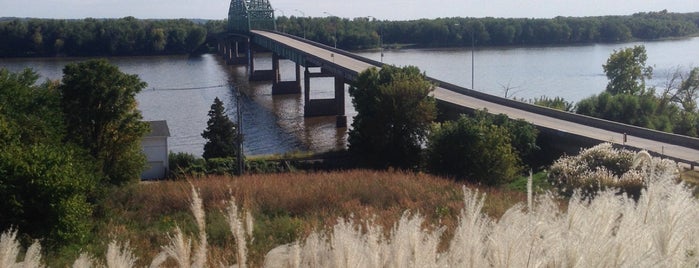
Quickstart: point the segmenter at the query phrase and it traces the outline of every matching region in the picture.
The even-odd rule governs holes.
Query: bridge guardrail
[[[695,138],[687,136],[664,132],[592,117],[563,111],[501,97],[469,89],[436,79],[428,77],[428,79],[442,88],[468,96],[494,103],[511,107],[526,111],[576,123],[620,133],[620,135],[626,134],[639,137],[676,145],[699,149],[699,138]],[[362,57],[355,54],[319,43],[284,33],[274,32],[300,41],[315,45],[342,55],[379,67],[383,65],[384,63]]]

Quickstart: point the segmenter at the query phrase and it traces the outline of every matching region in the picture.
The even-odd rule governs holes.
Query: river
[[[117,57],[108,59],[124,72],[139,75],[149,86],[136,97],[145,120],[167,120],[171,134],[169,141],[171,151],[202,155],[204,141],[200,134],[206,127],[207,113],[216,96],[223,101],[232,120],[236,118],[236,92],[241,91],[245,154],[252,155],[283,153],[297,151],[322,151],[346,147],[346,130],[335,128],[335,117],[303,118],[303,95],[272,96],[270,82],[248,82],[246,66],[227,66],[216,55],[198,56]],[[607,82],[601,67],[614,50],[644,43],[648,52],[647,64],[654,67],[654,79],[647,84],[661,86],[666,82],[668,73],[679,67],[686,71],[693,66],[699,66],[699,38],[637,43],[566,46],[486,48],[475,48],[475,89],[495,95],[529,99],[545,96],[559,96],[573,102],[603,91]],[[415,65],[432,77],[467,87],[471,86],[471,48],[452,49],[412,49],[388,50],[384,52],[383,62],[399,65]],[[28,59],[0,59],[0,67],[15,71],[30,67],[39,73],[43,79],[60,79],[64,65],[84,59],[54,58],[32,58]],[[312,98],[332,97],[334,93],[331,79],[317,79],[312,82]],[[282,79],[292,80],[294,63],[281,61]],[[271,57],[263,55],[255,61],[258,68],[271,68]],[[374,60],[381,60],[379,51],[357,53]],[[354,113],[349,96],[346,104],[349,123]]]

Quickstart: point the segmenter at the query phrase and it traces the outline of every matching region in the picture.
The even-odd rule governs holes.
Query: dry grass
[[[178,225],[187,236],[194,237],[199,233],[195,220],[189,211],[192,185],[199,190],[206,210],[206,229],[209,245],[209,265],[218,266],[219,262],[235,263],[236,246],[226,219],[227,202],[234,196],[239,205],[252,212],[255,219],[254,241],[248,248],[248,260],[252,267],[261,265],[265,254],[274,247],[301,239],[314,231],[334,226],[339,218],[353,218],[358,222],[375,216],[374,223],[389,229],[399,220],[405,211],[418,212],[426,219],[424,226],[447,226],[443,240],[449,240],[458,221],[459,213],[463,207],[463,193],[461,184],[433,176],[419,173],[385,172],[356,170],[328,173],[303,173],[225,177],[192,178],[189,182],[162,182],[141,184],[114,191],[103,205],[102,217],[95,243],[112,239],[119,241],[130,241],[131,247],[136,249],[137,265],[144,266],[161,251],[161,246],[169,243],[167,233],[172,233]],[[495,189],[480,189],[488,195],[484,212],[493,217],[499,217],[514,204],[526,201],[526,194],[517,192],[505,192]],[[98,257],[106,248],[106,244],[93,246],[86,250]]]

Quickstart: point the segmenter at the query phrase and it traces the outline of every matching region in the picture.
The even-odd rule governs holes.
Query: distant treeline
[[[309,39],[333,46],[335,33],[337,33],[337,44],[339,48],[352,49],[372,48],[378,46],[380,34],[384,45],[390,46],[407,44],[422,47],[438,47],[471,46],[473,36],[477,46],[537,45],[560,44],[576,44],[610,42],[622,42],[634,40],[649,40],[690,36],[699,34],[699,13],[670,13],[661,10],[660,12],[640,13],[628,16],[576,17],[557,17],[552,19],[460,18],[445,18],[404,21],[382,21],[368,18],[342,19],[335,17],[318,18],[290,17],[278,18],[277,29],[298,36],[305,36]]]
[[[690,36],[699,34],[699,13],[672,13],[662,11],[622,16],[582,17],[557,17],[552,19],[458,18],[445,18],[404,21],[382,21],[371,18],[358,18],[350,19],[334,17],[312,18],[290,16],[277,18],[277,27],[280,31],[330,45],[337,41],[337,47],[345,49],[362,49],[378,47],[381,40],[385,46],[411,45],[421,47],[439,47],[470,46],[473,40],[477,46],[576,44],[608,42],[622,42],[634,40],[649,40]],[[0,57],[54,56],[137,55],[182,54],[204,49],[207,39],[211,41],[216,35],[225,31],[227,22],[223,20],[139,20],[132,17],[117,19],[53,20],[47,19],[0,19]]]
[[[44,19],[8,19],[0,20],[0,57],[74,56],[131,55],[144,55],[177,54],[189,53],[199,49],[206,40],[208,32],[221,32],[224,28],[223,21],[210,21],[203,24],[184,19],[174,20],[141,20],[130,17],[119,19],[98,19],[66,20]]]

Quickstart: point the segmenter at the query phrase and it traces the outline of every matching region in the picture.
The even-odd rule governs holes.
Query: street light
[[[280,9],[274,9],[274,11],[278,11],[281,12],[283,17],[287,17],[286,16],[284,11]],[[284,25],[280,26],[282,27],[282,32],[284,32]],[[277,19],[278,21],[278,18]]]
[[[303,38],[306,39],[306,23],[305,18],[306,16],[304,12],[298,9],[295,9],[295,11],[299,12],[302,16],[302,20],[303,26],[302,24],[303,32]]]
[[[384,55],[382,39],[383,34],[382,27],[381,23],[379,23],[379,43],[380,51],[381,63],[383,63],[383,59]],[[367,18],[371,18],[378,21],[378,19],[372,16],[367,16]]]
[[[334,47],[337,48],[337,23],[335,23],[334,32]],[[335,17],[339,19],[340,18],[328,12],[324,12],[322,13],[326,14],[331,17]]]
[[[474,90],[475,65],[475,30],[473,26],[472,26],[470,30],[471,32],[472,49],[471,50],[471,83],[472,81],[471,90]],[[455,26],[459,26],[461,25],[457,23],[453,25]]]

